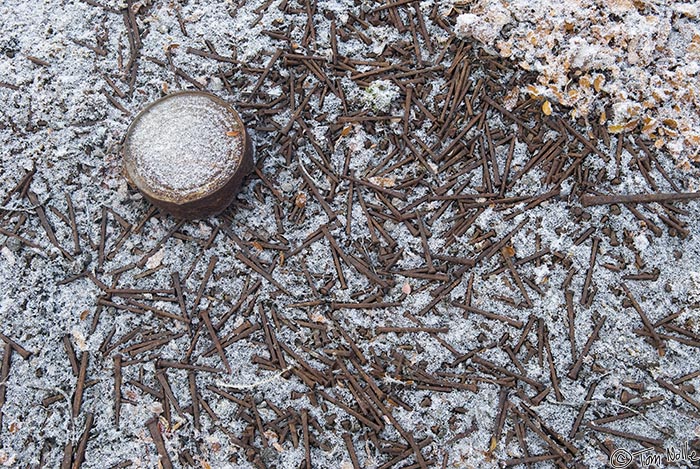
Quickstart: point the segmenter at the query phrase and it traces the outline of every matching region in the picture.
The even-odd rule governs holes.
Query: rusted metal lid
[[[221,212],[231,203],[240,189],[244,178],[253,169],[252,145],[240,116],[227,102],[212,94],[198,91],[184,91],[170,94],[150,104],[138,114],[128,129],[123,148],[123,160],[125,173],[130,182],[153,204],[177,218],[191,219],[204,218]]]

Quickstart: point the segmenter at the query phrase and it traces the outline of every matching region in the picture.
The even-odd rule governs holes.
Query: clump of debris
[[[475,2],[457,2],[454,8],[463,12],[457,17],[456,32],[460,37],[476,39],[494,53],[512,60],[524,69],[537,72],[537,79],[519,90],[532,96],[541,96],[565,106],[573,118],[580,117],[606,125],[611,133],[630,132],[641,133],[655,148],[663,148],[675,157],[677,164],[684,166],[700,160],[700,8],[697,4],[678,1],[662,3],[628,0],[582,2],[562,2],[520,0],[505,2],[498,0],[480,0]]]

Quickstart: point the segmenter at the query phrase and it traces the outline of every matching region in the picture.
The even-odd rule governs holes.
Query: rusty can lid
[[[184,91],[170,94],[152,103],[138,114],[128,129],[123,148],[124,168],[128,179],[146,198],[159,207],[179,218],[201,218],[221,211],[230,203],[237,192],[244,177],[252,167],[252,154],[250,142],[243,124],[237,112],[225,101],[210,93],[195,91]]]

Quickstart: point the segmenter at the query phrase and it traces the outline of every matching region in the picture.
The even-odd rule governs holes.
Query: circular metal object
[[[230,104],[210,93],[195,91],[183,91],[170,94],[152,103],[139,113],[128,128],[123,147],[123,165],[127,179],[154,205],[178,218],[187,219],[204,218],[221,212],[231,203],[241,187],[243,180],[253,169],[253,150],[250,138],[239,115]]]

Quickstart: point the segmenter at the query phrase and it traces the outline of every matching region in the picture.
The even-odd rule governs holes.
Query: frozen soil
[[[598,119],[579,119],[543,90],[539,74],[484,50],[464,28],[479,22],[464,4],[417,2],[388,7],[344,1],[141,2],[5,0],[0,6],[0,330],[2,334],[0,464],[9,467],[131,467],[276,468],[486,467],[605,467],[614,449],[699,447],[700,317],[700,207],[696,201],[583,206],[583,195],[695,192],[699,174],[687,145],[672,151],[632,125],[615,134]],[[122,177],[120,146],[133,116],[158,97],[183,89],[207,89],[237,106],[256,146],[257,167],[232,207],[219,217],[182,223],[154,210]],[[677,17],[697,28],[697,19],[684,8]]]

